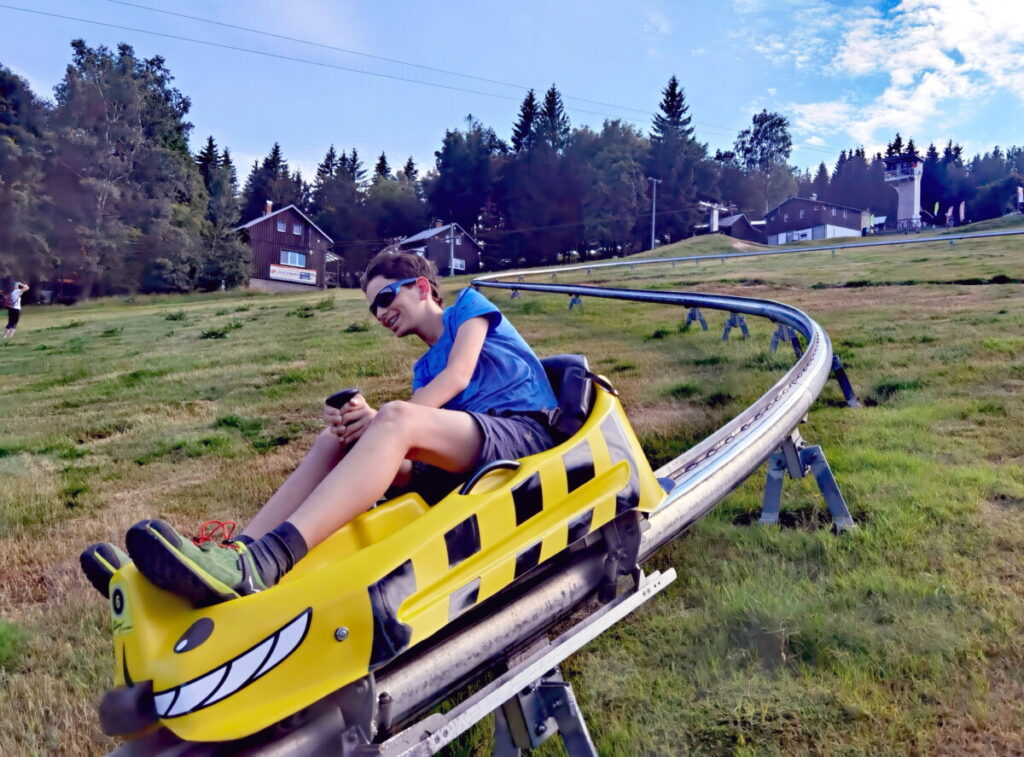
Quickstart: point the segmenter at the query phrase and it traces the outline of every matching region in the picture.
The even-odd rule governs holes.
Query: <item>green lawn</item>
[[[801,431],[809,443],[823,445],[860,528],[840,537],[830,532],[820,498],[810,482],[786,482],[784,528],[755,526],[764,474],[759,472],[685,536],[657,556],[654,567],[676,567],[680,578],[663,595],[565,665],[602,754],[906,754],[1004,754],[1024,752],[1024,567],[1024,284],[1024,236],[997,239],[666,266],[559,276],[557,280],[728,293],[775,299],[801,307],[826,328],[866,407],[850,411],[831,381]],[[11,753],[98,753],[114,745],[100,733],[93,708],[110,680],[111,653],[106,606],[78,573],[77,553],[92,540],[117,539],[139,517],[160,516],[187,530],[206,517],[248,518],[296,464],[318,430],[321,399],[338,388],[358,384],[374,404],[406,395],[419,344],[396,340],[370,320],[360,292],[284,296],[247,293],[108,299],[74,307],[27,307],[14,342],[0,348],[0,548],[0,730]],[[712,330],[679,331],[685,310],[597,300],[569,313],[566,297],[486,290],[541,355],[580,350],[615,383],[653,464],[672,458],[752,402],[792,364],[790,353],[767,351],[772,325],[750,318],[752,340],[719,342],[725,314],[705,311]],[[703,254],[729,249],[724,240],[706,238],[658,250],[661,255]],[[488,748],[488,723],[465,736],[456,751],[471,754]]]

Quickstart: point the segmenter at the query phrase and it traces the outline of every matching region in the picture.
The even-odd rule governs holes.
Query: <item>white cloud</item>
[[[1004,93],[1024,102],[1024,12],[1019,1],[983,0],[904,0],[884,14],[873,8],[852,9],[818,0],[781,0],[801,13],[793,18],[794,33],[771,33],[770,28],[762,29],[752,47],[777,63],[789,63],[799,69],[813,68],[841,83],[844,78],[854,84],[863,77],[888,77],[882,91],[869,101],[847,93],[826,101],[790,105],[796,133],[816,135],[842,133],[874,152],[898,130],[905,137],[914,136],[921,145],[948,133],[976,102]],[[758,4],[752,0],[733,0],[738,12],[751,13]]]
[[[775,96],[777,93],[777,89],[774,87],[769,87],[767,90],[769,96]]]
[[[666,37],[672,33],[672,25],[670,20],[663,12],[656,10],[649,10],[644,15],[644,21],[641,32],[646,36],[655,38]]]
[[[822,147],[826,146],[827,142],[822,138],[818,136],[811,136],[805,140],[805,144],[815,147]]]

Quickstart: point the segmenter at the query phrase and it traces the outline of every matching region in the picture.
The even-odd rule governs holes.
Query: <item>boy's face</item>
[[[411,282],[395,286],[399,280],[378,276],[368,281],[365,294],[378,321],[397,336],[401,337],[413,332],[422,321],[427,311],[425,304],[430,301],[430,286],[426,279],[421,277]],[[373,307],[378,295],[383,293],[382,300],[389,299],[389,295],[394,294],[388,305]]]

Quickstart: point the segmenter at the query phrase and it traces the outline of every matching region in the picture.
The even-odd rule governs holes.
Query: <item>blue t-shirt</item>
[[[413,368],[413,391],[427,384],[446,368],[450,352],[459,326],[473,317],[487,317],[488,331],[470,383],[466,388],[443,406],[447,409],[478,412],[495,411],[529,411],[548,410],[556,407],[557,401],[540,361],[512,325],[490,301],[474,289],[468,288],[461,291],[452,305],[444,310],[442,316],[444,330],[439,340],[418,359]]]

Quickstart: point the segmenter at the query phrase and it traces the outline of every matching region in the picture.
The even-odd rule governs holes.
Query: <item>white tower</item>
[[[910,228],[915,229],[920,227],[921,179],[923,172],[923,160],[914,153],[885,157],[886,169],[884,176],[885,182],[891,182],[898,195],[897,228],[903,229]]]

